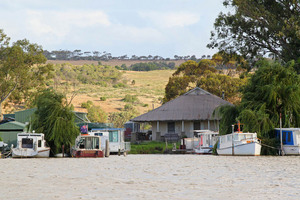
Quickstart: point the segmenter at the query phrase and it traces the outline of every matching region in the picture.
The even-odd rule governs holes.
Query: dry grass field
[[[95,106],[96,105],[101,107],[107,113],[120,111],[126,103],[122,100],[126,94],[132,95],[136,95],[140,103],[134,104],[139,113],[142,114],[155,107],[155,108],[161,105],[159,98],[164,96],[164,90],[167,83],[174,70],[160,70],[156,71],[145,72],[129,71],[125,71],[122,78],[128,82],[125,88],[115,88],[111,86],[105,87],[94,85],[82,85],[76,86],[75,91],[77,91],[77,95],[75,97],[72,101],[76,111],[86,112],[87,109],[81,108],[81,104],[89,100],[93,102]],[[64,90],[70,100],[72,91],[70,90]],[[104,97],[107,99],[105,101],[101,101],[99,97]],[[132,80],[136,80],[134,85],[131,84]]]
[[[117,112],[124,108],[127,102],[122,101],[126,94],[135,95],[137,96],[139,103],[135,103],[134,106],[138,111],[140,115],[161,105],[159,98],[163,98],[165,87],[170,77],[174,72],[176,70],[159,70],[155,71],[144,72],[132,71],[123,71],[122,82],[127,82],[126,87],[122,88],[114,88],[111,84],[106,87],[97,85],[85,84],[80,84],[73,88],[62,85],[55,88],[66,95],[69,102],[75,90],[76,96],[73,98],[72,103],[76,111],[87,112],[86,108],[81,108],[81,104],[88,101],[92,101],[95,106],[100,106],[106,113]],[[119,60],[112,60],[107,62],[101,61],[102,65],[107,65],[112,66],[125,64],[128,66],[135,63],[142,62],[140,61],[135,61],[125,60],[124,62]],[[48,63],[56,64],[69,63],[73,65],[94,64],[99,64],[95,61],[55,61],[49,60]],[[25,109],[23,104],[16,105],[9,102],[8,106],[3,109],[3,113],[12,113],[16,111]],[[101,101],[99,97],[105,97],[106,101]],[[183,61],[177,61],[176,66],[180,65]],[[135,80],[135,84],[132,86],[132,80]]]

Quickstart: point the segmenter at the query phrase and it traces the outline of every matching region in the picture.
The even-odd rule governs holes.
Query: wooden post
[[[232,156],[234,156],[234,125],[232,125]]]
[[[64,157],[64,145],[62,145],[62,157]]]
[[[280,115],[280,137],[281,151],[280,155],[283,156],[284,156],[283,144],[283,140],[282,135],[283,137],[282,132],[282,121],[281,112]]]
[[[105,145],[105,157],[109,157],[110,153],[109,145],[109,141],[107,138]]]

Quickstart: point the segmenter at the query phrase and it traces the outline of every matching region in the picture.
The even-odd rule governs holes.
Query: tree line
[[[199,58],[198,58],[194,55],[188,55],[184,56],[176,55],[175,54],[173,58],[165,58],[161,56],[157,55],[140,56],[134,55],[128,56],[127,54],[119,56],[114,56],[110,53],[105,51],[102,52],[98,51],[84,51],[77,49],[73,51],[67,50],[54,50],[52,51],[44,50],[43,55],[49,60],[91,60],[98,61],[119,60],[140,60],[157,61],[161,61],[166,60],[164,61],[177,60],[197,60],[201,59],[210,58],[210,55],[203,55]]]

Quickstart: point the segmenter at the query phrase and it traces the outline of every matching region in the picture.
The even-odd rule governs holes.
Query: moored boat
[[[47,147],[46,142],[44,139],[44,134],[42,133],[27,133],[23,132],[25,133],[19,133],[17,136],[17,146],[16,148],[12,148],[12,157],[15,158],[19,158],[26,157],[31,158],[29,157],[36,158],[45,158],[49,157],[50,151],[50,147]]]
[[[197,143],[199,143],[193,149],[193,153],[198,154],[212,154],[212,151],[213,147],[217,141],[216,139],[218,134],[220,133],[209,130],[195,130],[194,133],[194,137],[198,138],[197,139]]]
[[[219,136],[218,146],[217,147],[217,151],[218,155],[234,155],[253,156],[259,156],[261,151],[261,146],[260,142],[257,137],[257,133],[245,133],[235,132],[235,133]]]
[[[81,135],[76,138],[75,145],[76,146],[72,147],[71,152],[72,157],[80,158],[81,157],[104,157],[104,153],[102,148],[101,147],[101,138],[100,136],[82,135]]]
[[[284,155],[300,155],[300,128],[285,128],[279,129],[281,128],[275,128],[275,131],[279,140],[281,131],[282,131],[282,137],[283,151]]]

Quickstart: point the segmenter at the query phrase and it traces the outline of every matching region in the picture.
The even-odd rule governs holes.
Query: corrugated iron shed
[[[0,125],[0,131],[7,130],[23,130],[25,128],[25,124],[23,123],[22,123],[15,121],[10,121],[12,122],[8,122]]]
[[[139,122],[164,121],[187,121],[206,120],[210,119],[211,120],[219,120],[219,116],[213,116],[213,112],[218,106],[226,104],[231,105],[232,104],[204,90],[197,87],[192,90],[188,92],[183,95],[176,98],[149,112],[139,116],[130,121]]]
[[[26,125],[22,123],[14,121],[12,121],[0,125],[0,136],[3,140],[6,143],[10,146],[12,143],[15,147],[17,144],[17,134],[23,132],[24,129]]]
[[[37,109],[38,108],[31,108],[33,109],[29,109],[15,112],[15,120],[22,123],[29,122],[30,122],[30,119],[31,117]]]

